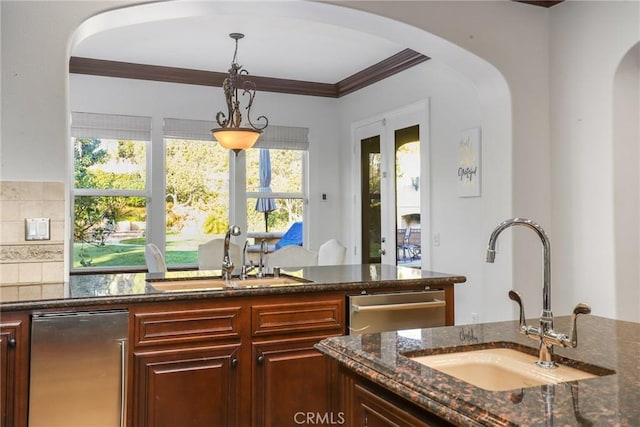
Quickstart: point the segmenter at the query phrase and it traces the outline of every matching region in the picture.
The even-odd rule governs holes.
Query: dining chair
[[[224,238],[216,238],[198,246],[198,268],[201,270],[220,270],[222,266],[224,251]],[[229,253],[231,260],[237,268],[241,268],[241,248],[236,244],[231,241],[229,248]]]
[[[346,248],[338,240],[334,239],[330,239],[324,243],[319,247],[318,254],[318,265],[340,265],[344,263],[346,252]]]
[[[145,246],[145,259],[148,272],[151,273],[166,272],[167,270],[166,263],[163,255],[157,246],[152,243],[150,243]]]
[[[302,267],[318,265],[318,253],[309,250],[297,245],[291,245],[284,247],[266,255],[265,260],[265,267],[269,268],[278,267],[286,268],[289,267]]]

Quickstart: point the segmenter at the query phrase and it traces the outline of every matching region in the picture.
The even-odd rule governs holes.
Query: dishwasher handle
[[[367,312],[402,310],[425,309],[432,309],[446,307],[446,301],[438,300],[426,302],[405,303],[391,304],[367,305],[361,305],[353,304],[351,309],[355,312]]]

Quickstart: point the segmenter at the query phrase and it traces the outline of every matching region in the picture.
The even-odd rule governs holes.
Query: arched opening
[[[616,307],[618,320],[640,321],[640,266],[637,262],[640,258],[640,55],[640,43],[638,43],[626,53],[619,65],[614,78],[613,118],[614,224]]]
[[[71,41],[70,52],[88,37],[120,27],[150,22],[161,22],[192,17],[200,19],[224,16],[225,20],[237,19],[240,24],[246,16],[259,16],[264,20],[278,20],[287,19],[340,26],[386,38],[407,47],[430,56],[439,63],[439,70],[463,78],[474,91],[474,122],[449,132],[447,141],[457,139],[459,131],[469,127],[481,126],[483,135],[482,156],[486,172],[482,197],[464,204],[474,206],[474,224],[468,224],[462,219],[450,215],[452,211],[469,213],[471,209],[455,207],[463,202],[457,200],[456,206],[441,204],[432,215],[433,221],[448,222],[451,229],[460,234],[450,241],[463,242],[473,255],[462,259],[455,249],[437,259],[431,267],[435,270],[452,270],[464,265],[468,280],[475,285],[459,289],[457,308],[460,322],[471,322],[471,312],[479,313],[482,320],[499,320],[513,317],[510,303],[487,309],[493,302],[503,298],[511,281],[511,257],[509,244],[505,242],[500,265],[485,270],[481,252],[486,244],[484,233],[480,231],[495,223],[495,218],[505,218],[510,215],[512,203],[511,174],[511,96],[505,79],[497,69],[486,61],[452,43],[425,30],[383,17],[339,6],[305,1],[280,3],[208,2],[168,2],[144,4],[108,11],[90,18],[79,26]],[[341,194],[342,204],[339,208],[344,218],[341,235],[350,235],[344,229],[349,226],[353,214],[349,195]],[[348,170],[350,152],[346,143],[334,157],[344,170]],[[349,139],[349,123],[343,123],[336,136],[345,141]],[[343,172],[341,188],[350,189],[349,174]],[[447,91],[455,88],[442,86],[438,95],[445,96]],[[354,96],[343,102],[347,104],[360,97]],[[446,140],[442,137],[442,153],[445,149]],[[442,234],[450,238],[445,229],[441,228]],[[443,187],[440,194],[451,190]],[[268,94],[263,99],[276,98]],[[343,108],[353,111],[353,105]],[[458,103],[455,108],[460,108],[464,101]],[[405,98],[408,103],[416,100]],[[436,199],[430,205],[438,205]],[[366,114],[374,115],[378,110]],[[384,109],[399,107],[395,105]],[[422,179],[420,185],[426,185]]]

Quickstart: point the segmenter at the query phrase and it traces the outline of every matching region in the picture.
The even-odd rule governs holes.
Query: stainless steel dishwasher
[[[408,329],[416,329],[429,327],[444,326],[446,321],[445,317],[446,303],[444,291],[440,290],[430,290],[426,291],[381,293],[348,296],[349,310],[349,334],[359,334]]]
[[[104,311],[66,312],[34,314],[32,320],[29,414],[29,427],[124,427],[125,420],[126,344],[128,332],[128,313],[125,309]]]

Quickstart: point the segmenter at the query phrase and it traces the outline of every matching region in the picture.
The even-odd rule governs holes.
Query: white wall
[[[615,276],[617,318],[635,321],[640,321],[640,149],[640,41],[626,54],[616,72],[614,83],[613,138],[614,218]]]
[[[505,150],[508,157],[509,177],[485,169],[483,188],[503,194],[509,199],[508,206],[497,206],[480,214],[482,222],[476,232],[488,238],[492,229],[501,221],[513,216],[529,217],[547,228],[551,228],[549,134],[549,108],[548,9],[514,2],[490,1],[433,1],[403,2],[401,8],[390,2],[355,2],[337,2],[337,4],[377,13],[414,26],[440,40],[427,39],[414,34],[411,40],[402,40],[412,48],[437,58],[470,80],[476,86],[482,118],[483,150],[490,144]],[[507,297],[506,289],[518,289],[526,303],[527,316],[539,316],[542,303],[541,290],[542,278],[541,257],[542,251],[539,239],[532,233],[524,229],[515,231],[507,230],[500,238],[498,255],[495,264],[484,264],[484,312],[489,314],[480,320],[504,318],[506,309],[515,317],[515,305]],[[477,63],[473,58],[481,58],[482,64]],[[478,255],[484,258],[484,250]]]
[[[318,225],[309,229],[309,248],[316,250],[325,241],[331,238],[340,238],[342,220],[339,214],[339,164],[335,160],[335,153],[339,144],[338,130],[334,125],[337,118],[335,99],[260,92],[255,99],[253,111],[267,116],[271,124],[308,127],[310,143],[309,156],[313,160],[309,166],[309,223]],[[148,116],[161,128],[163,118],[179,118],[201,120],[213,120],[216,114],[224,105],[224,98],[220,88],[170,83],[80,75],[70,75],[70,111],[79,111]],[[328,194],[328,201],[320,202],[322,192]]]
[[[467,276],[467,283],[456,287],[456,323],[472,323],[471,313],[476,313],[481,320],[493,320],[510,317],[511,307],[509,303],[495,304],[491,301],[484,301],[484,295],[496,288],[484,275],[484,252],[487,242],[483,224],[486,215],[502,215],[509,210],[510,198],[508,192],[494,191],[493,179],[509,180],[510,151],[506,140],[501,147],[495,140],[488,140],[483,147],[482,166],[487,175],[481,198],[458,198],[457,193],[457,142],[462,131],[471,128],[485,126],[481,110],[477,88],[467,78],[436,59],[433,59],[341,99],[340,114],[343,125],[343,140],[350,141],[350,124],[364,118],[378,116],[425,99],[429,100],[428,157],[430,164],[430,177],[421,177],[421,185],[430,186],[431,205],[428,209],[431,219],[430,224],[423,224],[422,230],[432,236],[436,232],[440,234],[440,246],[434,246],[431,238],[426,239],[431,243],[421,253],[430,259],[431,270],[461,274]],[[344,144],[341,157],[351,161],[351,144]],[[353,203],[345,202],[346,215],[354,215]],[[349,235],[349,230],[345,230],[345,235]]]
[[[616,208],[616,181],[625,183],[622,191],[638,194],[637,174],[634,170],[615,170],[614,143],[614,87],[615,75],[623,58],[640,38],[640,3],[634,2],[566,2],[554,7],[550,23],[551,51],[552,183],[553,227],[552,231],[554,297],[563,312],[567,312],[579,301],[590,302],[594,314],[610,317],[619,317],[616,292],[636,293],[640,284],[637,280],[616,276],[615,212]],[[627,239],[637,240],[638,233],[632,230],[638,226],[631,223]],[[623,126],[638,128],[638,113]],[[638,150],[637,132],[631,149],[630,156]],[[635,320],[639,320],[636,305]],[[617,224],[623,228],[628,224]]]

